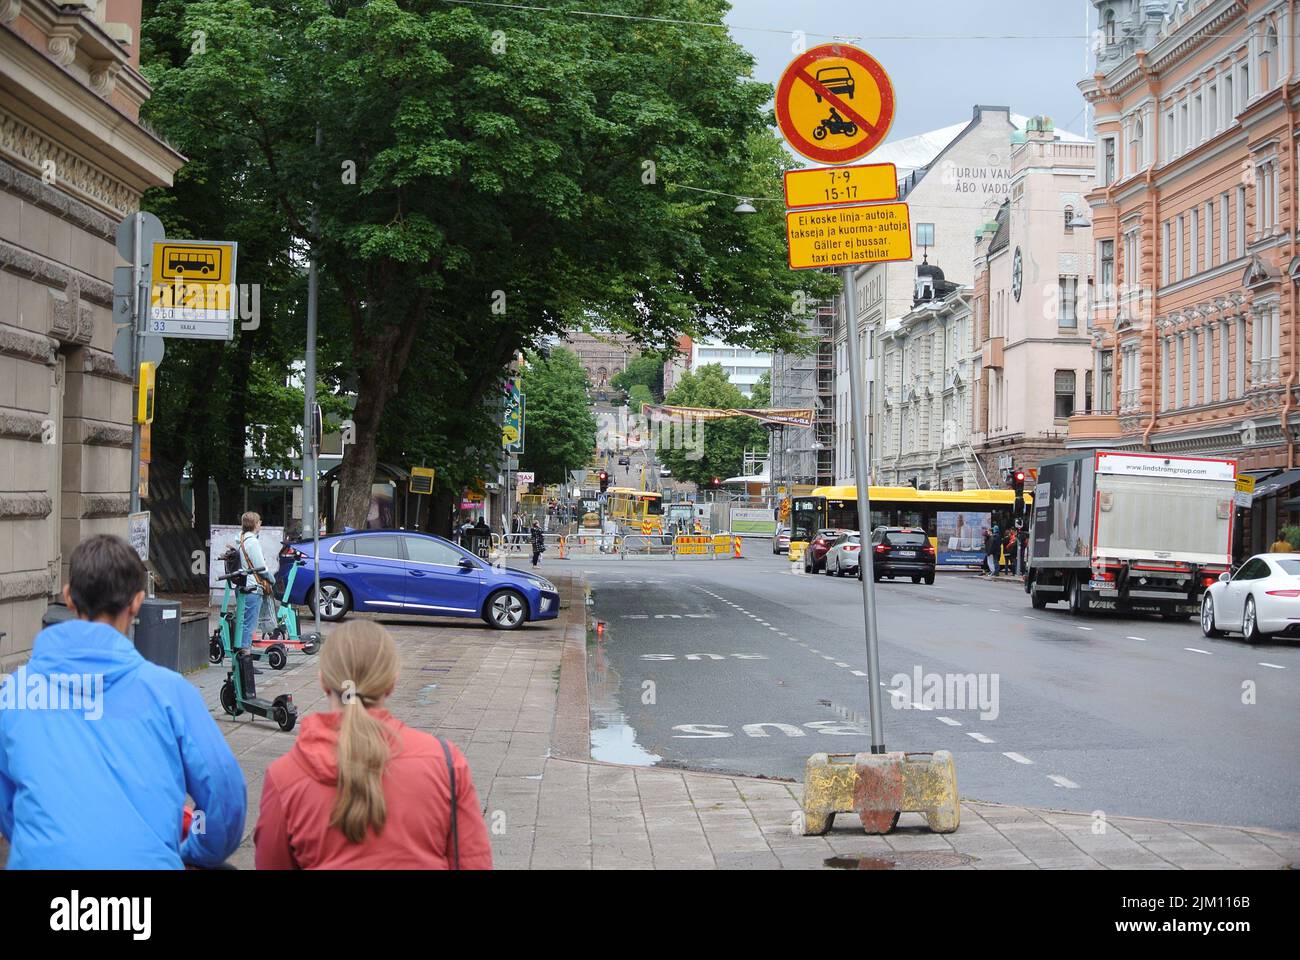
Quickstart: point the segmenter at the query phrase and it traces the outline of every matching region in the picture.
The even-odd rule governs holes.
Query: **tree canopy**
[[[660,446],[659,457],[672,471],[676,479],[693,481],[703,486],[714,476],[723,477],[738,475],[743,468],[745,450],[765,450],[767,445],[767,431],[758,421],[744,417],[733,417],[704,422],[703,457],[693,458],[694,451],[681,445]],[[750,407],[751,403],[737,387],[729,381],[721,365],[709,364],[684,374],[665,400],[668,405],[721,409]]]
[[[776,196],[788,158],[769,127],[771,86],[752,82],[752,59],[720,26],[728,5],[720,0],[658,0],[653,25],[615,18],[573,17],[561,9],[454,6],[435,0],[152,0],[146,8],[144,71],[155,88],[145,117],[192,159],[171,200],[192,235],[240,241],[242,281],[245,251],[262,251],[263,311],[278,328],[260,336],[283,339],[282,352],[269,359],[272,371],[295,352],[302,336],[302,269],[311,250],[321,265],[323,381],[353,387],[356,441],[344,455],[335,523],[359,525],[367,512],[374,466],[382,450],[438,466],[444,517],[466,476],[495,474],[499,445],[489,442],[503,372],[514,355],[567,328],[585,328],[593,316],[651,349],[667,349],[681,332],[767,347],[793,344],[797,336],[785,316],[798,291],[824,297],[833,282],[816,272],[797,274],[786,268],[780,205],[762,203],[758,214],[735,216],[731,199],[679,188],[691,186],[753,196]],[[234,371],[253,369],[268,348],[258,341],[241,354]],[[593,0],[594,6],[615,13],[645,8],[628,0]],[[275,410],[287,418],[295,407],[289,398]]]
[[[525,396],[525,449],[520,458],[521,469],[535,472],[538,484],[567,483],[569,471],[582,467],[591,459],[596,443],[597,424],[586,394],[589,380],[576,355],[566,349],[553,349],[548,356],[529,354],[521,385]]]

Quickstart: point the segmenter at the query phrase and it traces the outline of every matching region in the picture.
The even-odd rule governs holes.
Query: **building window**
[[[1072,205],[1066,205],[1064,212],[1064,227],[1067,232],[1073,231],[1074,210]]]
[[[1239,68],[1239,88],[1242,106],[1249,102],[1252,92],[1250,84],[1250,73],[1249,66],[1243,62]]]
[[[1213,239],[1213,201],[1207,201],[1204,205],[1204,232],[1203,269],[1210,269],[1213,265],[1214,248]]]
[[[1189,274],[1194,275],[1200,271],[1199,256],[1200,247],[1199,238],[1199,208],[1195,207],[1189,212],[1190,222],[1189,255]]]
[[[1178,152],[1180,155],[1186,151],[1189,143],[1189,114],[1187,102],[1182,102],[1179,107]]]
[[[1184,227],[1184,216],[1180,215],[1176,218],[1175,226],[1174,280],[1182,281],[1184,275],[1184,249],[1183,245]]]
[[[1200,403],[1199,394],[1198,359],[1200,332],[1194,329],[1190,334],[1190,347],[1188,359],[1189,401],[1189,406],[1196,406]]]
[[[1066,419],[1074,414],[1075,404],[1075,396],[1076,376],[1074,370],[1056,370],[1055,375],[1055,404],[1054,411],[1056,419]]]
[[[1227,322],[1219,324],[1220,333],[1219,338],[1219,401],[1227,401],[1229,396],[1229,360],[1230,338],[1230,326]]]
[[[1162,245],[1161,250],[1162,258],[1162,284],[1167,285],[1170,281],[1170,264],[1172,259],[1171,242],[1171,228],[1170,221],[1165,221],[1162,225]]]
[[[1115,282],[1114,265],[1115,256],[1114,247],[1114,241],[1109,239],[1100,241],[1100,254],[1099,259],[1101,267],[1100,274],[1100,295],[1103,302],[1110,303],[1114,301],[1114,286]]]
[[[1058,279],[1059,299],[1058,326],[1062,328],[1077,329],[1077,317],[1078,281],[1076,277],[1067,277],[1063,276]]]
[[[1174,391],[1173,408],[1178,409],[1185,405],[1183,372],[1184,366],[1184,346],[1185,334],[1176,334],[1174,339],[1175,347],[1174,372]]]
[[[1236,187],[1236,256],[1239,258],[1245,255],[1246,243],[1246,188],[1243,184]]]
[[[1219,196],[1219,264],[1227,263],[1229,259],[1229,241],[1228,214],[1229,198],[1226,192]]]
[[[1084,414],[1091,414],[1093,410],[1093,370],[1086,370],[1084,380]]]
[[[1169,360],[1170,354],[1168,337],[1162,337],[1161,344],[1160,363],[1161,367],[1160,384],[1161,410],[1166,412],[1169,408],[1169,387],[1170,381],[1169,372]]]
[[[1116,16],[1114,10],[1108,10],[1105,17],[1104,34],[1105,45],[1109,46],[1114,45],[1116,41]]]
[[[1238,317],[1235,321],[1236,351],[1235,349],[1236,373],[1234,378],[1237,398],[1243,396],[1245,391],[1245,381],[1246,359],[1245,347],[1246,335],[1246,322],[1244,317]]]
[[[1105,350],[1100,353],[1099,364],[1100,371],[1099,380],[1099,408],[1101,413],[1110,413],[1112,409],[1113,385],[1113,350]]]
[[[935,240],[935,223],[917,223],[915,226],[914,240],[916,245],[926,247],[934,246]]]
[[[1133,169],[1137,170],[1145,167],[1144,143],[1144,132],[1143,123],[1141,117],[1137,116],[1134,121],[1132,133],[1133,139],[1133,152],[1134,156]]]
[[[1202,332],[1203,354],[1202,403],[1213,403],[1213,328],[1207,326]]]
[[[1270,24],[1265,34],[1260,58],[1261,68],[1259,76],[1261,90],[1267,90],[1276,85],[1277,75],[1277,60],[1278,38],[1276,29]]]
[[[1116,174],[1116,142],[1114,137],[1104,138],[1103,155],[1103,168],[1101,172],[1102,185],[1108,185],[1114,182]]]
[[[1207,102],[1207,130],[1212,134],[1217,133],[1221,127],[1219,119],[1218,89],[1216,84],[1212,84],[1208,87]]]
[[[1223,107],[1227,116],[1225,127],[1230,126],[1235,117],[1236,112],[1234,97],[1234,80],[1230,72],[1223,77]]]

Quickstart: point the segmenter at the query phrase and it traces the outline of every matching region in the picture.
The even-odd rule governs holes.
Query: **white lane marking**
[[[919,703],[913,702],[911,705],[913,709],[916,709],[922,711],[929,711],[933,709],[933,707]]]
[[[1036,621],[1040,619],[1040,618],[1034,616],[1028,615],[1023,615],[1024,620],[1025,619],[1034,620]]]
[[[1209,651],[1197,648],[1185,647],[1184,650],[1200,654],[1209,655],[1214,655]]]
[[[1134,640],[1142,642],[1147,642],[1147,638],[1140,637],[1136,636],[1127,636],[1126,639]]]
[[[902,690],[888,689],[887,691],[891,696],[900,697],[906,696]]]
[[[1047,778],[1052,781],[1058,786],[1070,789],[1079,789],[1079,785],[1065,777],[1058,775],[1047,775]]]
[[[992,608],[987,608],[988,612],[1001,613],[1002,611],[998,609]]]
[[[834,657],[827,655],[821,655],[824,660],[832,661]]]
[[[1092,631],[1094,628],[1089,627],[1080,625],[1076,625],[1077,629],[1085,631]]]
[[[995,743],[995,741],[983,734],[978,732],[968,732],[967,735],[979,742],[987,744]]]
[[[1286,669],[1285,666],[1264,662],[1259,662],[1258,665],[1264,666],[1269,668],[1278,669]]]
[[[1016,752],[1004,752],[1003,755],[1008,758],[1018,763],[1028,765],[1032,765],[1033,761]]]
[[[945,724],[951,726],[962,726],[960,722],[945,716],[939,716],[935,718]]]
[[[756,621],[761,625],[768,626],[770,625],[767,621],[763,621],[760,619]]]
[[[837,667],[846,668],[848,667],[848,663],[836,661],[835,664]]]
[[[868,675],[864,671],[856,670],[851,670],[852,675],[861,677],[865,677]]]

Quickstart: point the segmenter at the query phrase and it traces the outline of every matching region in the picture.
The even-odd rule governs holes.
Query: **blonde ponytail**
[[[371,828],[380,833],[386,821],[386,804],[382,784],[383,774],[394,745],[390,731],[367,711],[392,690],[397,678],[399,661],[395,642],[383,627],[371,621],[353,621],[332,633],[324,645],[320,659],[320,673],[325,686],[340,697],[343,703],[338,744],[338,778],[336,799],[330,816],[330,825],[339,828],[351,843],[361,843]]]

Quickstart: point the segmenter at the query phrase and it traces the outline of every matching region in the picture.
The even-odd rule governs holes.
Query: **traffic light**
[[[599,489],[601,493],[606,492],[609,482],[608,472],[603,470],[599,472]]]
[[[1018,517],[1022,516],[1024,511],[1024,498],[1023,500],[1025,478],[1026,476],[1024,469],[1015,468],[1010,473],[1011,484],[1015,493],[1015,516]]]
[[[710,479],[708,485],[709,489],[716,490],[721,488],[722,484],[721,478],[715,476]]]

